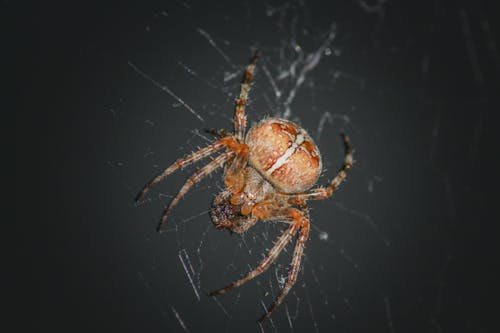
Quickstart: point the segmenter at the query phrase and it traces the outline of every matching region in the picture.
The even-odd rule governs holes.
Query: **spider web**
[[[404,232],[396,224],[401,216],[388,209],[387,193],[401,177],[388,163],[391,155],[375,141],[389,142],[389,133],[395,134],[386,120],[395,116],[394,122],[420,121],[422,116],[387,115],[379,95],[387,96],[387,87],[377,85],[377,73],[363,61],[372,52],[388,56],[397,47],[383,40],[387,1],[375,2],[360,1],[332,8],[326,14],[319,5],[302,2],[262,2],[211,8],[210,19],[203,15],[207,8],[201,4],[178,1],[153,11],[141,26],[140,51],[131,51],[127,67],[131,85],[140,85],[140,92],[119,102],[109,110],[112,117],[134,128],[134,140],[139,142],[125,160],[109,161],[110,166],[132,197],[146,180],[179,157],[197,149],[213,139],[204,128],[232,129],[235,100],[245,66],[255,50],[262,51],[246,111],[250,125],[267,116],[285,117],[302,125],[316,141],[323,155],[324,171],[318,184],[324,184],[335,175],[344,160],[339,132],[347,132],[352,138],[356,163],[353,171],[332,199],[311,203],[311,231],[298,280],[283,303],[266,323],[254,323],[279,293],[286,280],[295,241],[291,242],[269,270],[241,287],[218,297],[209,297],[206,293],[235,281],[258,264],[285,226],[281,223],[259,223],[242,236],[214,229],[207,213],[213,198],[223,187],[221,172],[216,173],[195,186],[181,201],[169,218],[167,231],[160,237],[153,232],[163,208],[184,182],[205,161],[177,172],[152,190],[146,201],[135,207],[133,215],[140,227],[142,263],[137,265],[137,280],[169,328],[187,332],[203,331],[208,328],[219,331],[362,331],[367,328],[386,332],[407,331],[401,322],[405,312],[422,303],[407,300],[392,289],[387,267],[397,263],[398,253],[405,245],[393,238]],[[427,310],[417,309],[418,320],[425,321],[439,332],[446,273],[454,255],[447,237],[443,236],[438,257],[430,270],[438,282],[432,287],[407,290],[415,298],[429,298]],[[437,176],[439,199],[447,209],[439,217],[450,224],[440,224],[444,230],[451,230],[457,218],[457,204],[454,197],[454,180],[446,172]],[[429,146],[424,154],[435,166],[443,115],[433,111],[422,126],[428,133],[421,140]],[[466,10],[459,15],[475,79],[485,80],[474,55],[474,41],[470,34]],[[422,78],[428,73],[428,53],[419,55]],[[406,142],[393,144],[391,150],[404,159]],[[416,188],[409,195],[414,198],[428,193],[417,184],[411,183]],[[482,119],[476,123],[476,144],[480,140]],[[390,199],[408,210],[412,206],[405,200]],[[425,220],[429,215],[425,210],[410,220]],[[399,303],[399,326],[395,322],[395,303]],[[358,26],[355,20],[368,20],[363,29]],[[351,17],[347,20],[339,10],[345,10]],[[471,154],[476,154],[477,146],[471,146]]]

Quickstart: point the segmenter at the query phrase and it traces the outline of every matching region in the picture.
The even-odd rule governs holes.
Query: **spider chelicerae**
[[[321,156],[317,147],[307,132],[298,125],[288,120],[279,118],[265,118],[251,128],[245,136],[246,124],[245,109],[251,82],[259,54],[257,51],[246,68],[235,108],[234,125],[234,133],[229,133],[223,130],[211,130],[219,138],[210,144],[176,161],[148,183],[137,196],[137,202],[156,184],[175,171],[220,151],[225,150],[189,177],[178,193],[163,211],[157,230],[162,231],[168,215],[190,188],[215,170],[224,167],[224,177],[225,189],[215,197],[210,213],[211,219],[217,229],[228,229],[233,232],[243,233],[259,221],[278,221],[289,224],[257,267],[238,280],[221,289],[211,292],[212,296],[225,293],[249,281],[268,269],[292,238],[298,233],[295,247],[287,280],[279,295],[259,320],[264,321],[279,306],[296,281],[300,267],[305,245],[309,235],[310,224],[307,201],[325,199],[331,196],[336,189],[345,179],[354,162],[349,137],[341,133],[345,149],[344,164],[336,176],[326,186],[310,189],[317,181],[322,170]]]

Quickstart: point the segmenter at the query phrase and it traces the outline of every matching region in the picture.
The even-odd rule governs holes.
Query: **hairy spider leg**
[[[168,176],[180,168],[182,168],[199,160],[209,156],[214,153],[225,147],[234,150],[237,152],[241,149],[242,144],[241,144],[232,136],[228,136],[215,141],[207,146],[196,151],[179,159],[168,167],[157,176],[153,179],[140,191],[136,197],[136,201],[140,201],[149,190],[155,185],[163,180]]]
[[[222,166],[231,158],[233,157],[234,153],[232,152],[228,152],[218,156],[212,161],[203,167],[187,179],[185,183],[174,198],[169,204],[164,211],[161,217],[158,227],[158,231],[161,232],[163,231],[163,226],[170,212],[177,204],[182,197],[188,192],[191,187],[202,179]]]
[[[282,290],[280,294],[275,300],[272,305],[268,308],[266,312],[258,321],[261,322],[270,317],[274,310],[281,304],[283,300],[295,283],[297,279],[301,266],[301,261],[306,243],[308,239],[309,235],[310,225],[308,220],[303,220],[301,223],[301,227],[294,251],[293,256],[292,262],[290,266],[290,271],[285,285]]]
[[[235,288],[240,286],[259,275],[268,269],[270,265],[274,262],[277,257],[295,234],[299,228],[298,224],[293,223],[292,225],[281,234],[267,255],[260,263],[256,268],[248,273],[242,278],[236,281],[225,287],[209,293],[210,296],[213,296],[223,294]]]
[[[247,144],[240,144],[240,147],[237,152],[237,156],[231,164],[227,169],[224,179],[225,184],[227,188],[231,191],[232,195],[231,201],[235,204],[233,197],[234,198],[239,197],[244,188],[246,175],[245,172],[245,168],[247,164],[249,151]]]
[[[263,260],[259,264],[257,267],[248,273],[242,278],[221,289],[209,293],[210,296],[220,295],[240,286],[259,275],[268,269],[296,233],[300,229],[300,234],[296,244],[290,270],[287,281],[280,294],[266,312],[258,321],[262,321],[269,317],[276,307],[280,305],[282,301],[296,281],[305,244],[308,238],[309,232],[309,220],[305,217],[303,212],[295,208],[277,208],[270,204],[261,205],[257,204],[253,209],[255,217],[262,220],[287,220],[292,222],[288,228],[280,235],[274,245]]]
[[[259,57],[259,52],[257,51],[252,58],[250,62],[247,66],[245,72],[241,85],[239,98],[237,99],[236,106],[234,124],[235,122],[235,134],[237,139],[243,143],[246,126],[246,120],[245,109],[247,102],[248,98],[248,94],[250,90],[250,84],[254,73],[256,62]]]
[[[222,138],[228,136],[233,135],[227,131],[228,130],[222,129],[206,128],[205,131],[206,132]]]
[[[207,146],[196,151],[179,159],[161,172],[159,175],[154,178],[140,191],[136,197],[136,201],[140,201],[149,190],[155,185],[163,180],[169,175],[177,170],[206,157],[216,152],[226,146],[224,139],[219,140],[215,141]]]
[[[350,143],[350,139],[347,135],[342,133],[341,136],[343,140],[345,150],[345,154],[344,163],[342,167],[337,174],[334,179],[332,179],[326,187],[321,187],[310,190],[304,193],[290,194],[279,194],[279,196],[286,196],[290,204],[302,204],[306,200],[318,200],[325,199],[333,195],[335,191],[339,186],[346,178],[349,171],[351,170],[354,163],[353,156],[352,148]]]

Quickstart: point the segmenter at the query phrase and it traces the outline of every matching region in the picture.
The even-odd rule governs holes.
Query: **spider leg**
[[[185,183],[174,198],[169,204],[164,211],[161,217],[157,230],[162,233],[163,229],[163,225],[166,220],[168,215],[172,209],[176,206],[179,201],[189,190],[192,186],[211,173],[220,167],[224,165],[228,160],[234,156],[233,152],[228,152],[218,156],[214,160],[203,167],[187,179]]]
[[[240,286],[250,280],[254,278],[260,274],[268,269],[270,265],[274,262],[279,254],[290,240],[295,234],[299,228],[299,225],[294,223],[295,224],[291,224],[289,228],[285,230],[277,240],[267,255],[260,263],[257,267],[248,273],[242,278],[236,281],[225,287],[209,293],[210,296],[218,295],[223,294],[231,290],[236,287]]]
[[[140,201],[149,190],[155,185],[177,170],[177,169],[181,168],[206,157],[210,155],[223,148],[225,146],[221,140],[217,140],[209,145],[179,159],[161,172],[160,174],[153,179],[140,191],[136,197],[136,201]]]
[[[258,321],[262,321],[269,317],[274,310],[282,301],[296,281],[304,248],[304,245],[308,237],[309,231],[309,222],[302,211],[295,208],[277,209],[266,203],[265,205],[257,205],[254,209],[255,213],[254,216],[259,219],[276,220],[291,220],[292,222],[288,228],[282,233],[266,256],[257,267],[248,273],[242,278],[225,287],[210,293],[211,296],[223,294],[241,285],[254,278],[263,272],[267,270],[295,234],[300,229],[299,239],[295,248],[291,266],[291,270],[286,284],[281,293],[272,305],[268,309],[266,313]]]
[[[230,135],[232,134],[228,133],[225,129],[218,129],[210,128],[206,128],[205,131],[206,132],[222,138],[223,137],[225,137]]]
[[[224,181],[227,188],[233,193],[233,197],[237,197],[243,189],[245,185],[245,176],[246,176],[244,171],[247,164],[248,158],[248,146],[245,144],[241,144],[242,147],[238,154],[231,164],[227,169],[224,177]]]
[[[326,187],[321,187],[313,189],[303,193],[291,194],[279,194],[279,196],[286,196],[290,204],[299,204],[306,200],[318,200],[325,199],[331,196],[339,186],[346,178],[349,171],[351,170],[354,163],[353,156],[352,148],[350,144],[350,138],[345,134],[341,134],[344,143],[345,153],[344,164],[337,174],[334,179],[330,181]]]
[[[212,154],[225,147],[232,149],[237,149],[240,145],[233,136],[228,136],[215,141],[207,146],[196,151],[184,157],[179,159],[161,172],[160,174],[153,179],[140,191],[136,197],[135,201],[140,201],[149,190],[155,185],[163,180],[169,175],[177,170],[206,157]]]
[[[305,245],[309,235],[310,225],[308,220],[301,219],[300,222],[295,222],[294,224],[299,223],[301,227],[294,251],[291,265],[290,270],[287,281],[280,294],[266,312],[258,321],[261,322],[270,317],[273,311],[281,304],[283,300],[297,280],[297,278],[301,265],[302,256],[304,251]]]
[[[244,77],[241,84],[240,93],[239,97],[236,103],[235,120],[234,119],[235,127],[235,134],[237,139],[241,141],[244,139],[245,130],[246,126],[246,120],[245,109],[248,98],[248,94],[250,90],[250,83],[253,77],[256,62],[259,56],[259,52],[256,52],[252,58],[245,71]]]

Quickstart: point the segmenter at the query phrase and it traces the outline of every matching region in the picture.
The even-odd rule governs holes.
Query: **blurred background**
[[[8,32],[6,55],[15,68],[15,127],[16,224],[22,234],[11,239],[15,281],[12,317],[19,330],[193,332],[493,332],[495,307],[493,303],[494,230],[494,168],[498,144],[493,118],[499,107],[499,74],[498,23],[491,2],[441,1],[398,2],[381,0],[295,1],[187,1],[116,2],[115,6],[98,2],[45,2],[37,4],[3,1],[1,6]],[[215,230],[208,215],[212,199],[223,187],[221,171],[202,181],[188,193],[169,217],[167,232],[159,236],[155,230],[164,206],[202,162],[178,172],[154,188],[138,206],[133,199],[143,185],[169,164],[213,139],[204,128],[233,128],[234,103],[245,67],[256,49],[261,50],[247,112],[250,125],[267,116],[287,117],[307,129],[321,150],[325,168],[319,183],[324,185],[342,166],[343,152],[339,132],[350,134],[357,164],[332,199],[310,203],[312,230],[297,283],[270,320],[260,325],[255,322],[280,291],[288,272],[293,242],[266,273],[227,294],[212,299],[207,293],[231,283],[256,266],[285,225],[260,222],[243,236]]]

